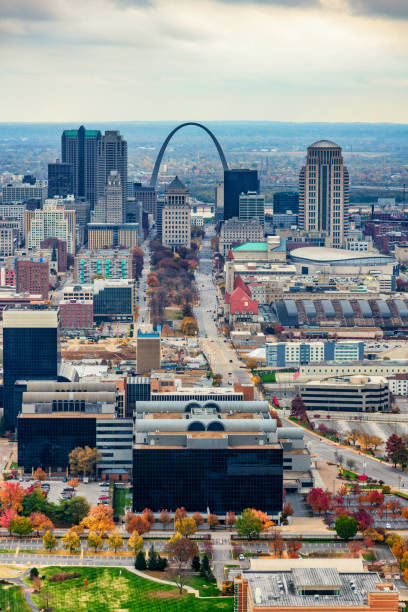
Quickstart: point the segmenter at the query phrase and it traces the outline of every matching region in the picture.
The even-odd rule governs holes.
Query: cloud
[[[3,20],[12,19],[28,21],[46,21],[51,20],[58,16],[61,3],[61,0],[0,0],[0,18]]]
[[[356,14],[388,17],[394,19],[408,19],[408,0],[350,0],[350,7],[353,13]]]

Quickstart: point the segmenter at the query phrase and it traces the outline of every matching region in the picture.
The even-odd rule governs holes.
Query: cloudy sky
[[[0,0],[0,121],[227,120],[366,121],[407,122],[408,66],[408,0]]]

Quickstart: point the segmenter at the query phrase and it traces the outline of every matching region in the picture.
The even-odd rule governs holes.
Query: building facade
[[[269,367],[275,367],[296,366],[311,363],[317,363],[329,361],[333,361],[339,363],[344,363],[364,359],[364,342],[342,341],[317,341],[315,342],[291,342],[267,343],[265,347],[266,355],[266,365]]]
[[[61,148],[62,162],[70,164],[72,168],[73,194],[78,198],[83,198],[90,202],[91,208],[93,209],[97,200],[98,194],[98,158],[97,154],[98,148],[98,144],[101,139],[101,132],[98,130],[88,130],[83,125],[78,129],[64,130],[61,141]]]
[[[48,261],[34,261],[30,259],[17,259],[16,264],[16,289],[18,293],[22,293],[27,292],[33,294],[40,294],[43,299],[48,299],[49,289],[50,284],[49,279],[50,270]]]
[[[297,214],[299,210],[299,193],[295,192],[278,192],[273,194],[273,214],[284,214],[290,211],[295,214]]]
[[[106,190],[112,172],[121,180],[119,185],[122,203],[121,207],[118,206],[122,212],[122,217],[118,220],[112,221],[122,223],[123,221],[123,212],[126,206],[127,190],[127,173],[128,161],[127,142],[121,135],[119,131],[111,130],[105,132],[98,141],[97,146],[98,185],[98,199],[108,194]],[[110,218],[106,221],[112,222]]]
[[[53,306],[28,306],[10,306],[3,311],[3,352],[4,388],[3,395],[4,417],[7,428],[14,429],[17,424],[18,407],[14,391],[14,385],[17,380],[27,380],[38,379],[57,380],[60,359],[58,321],[58,308]]]
[[[344,166],[341,147],[330,141],[323,140],[310,145],[307,150],[306,164],[301,170],[299,180],[299,225],[302,230],[308,231],[322,231],[326,233],[328,240],[328,245],[337,248],[343,248],[348,229],[349,179],[348,169]]]
[[[125,210],[126,200],[124,203],[121,178],[117,171],[112,171],[109,175],[103,192],[98,198],[97,205],[96,203],[93,218],[94,222],[104,223],[121,224],[125,221]]]
[[[25,240],[26,248],[33,249],[40,247],[41,242],[50,237],[66,242],[68,252],[75,255],[76,247],[76,222],[75,211],[66,209],[64,205],[59,205],[55,199],[45,203],[43,209],[29,210],[25,210]]]
[[[26,183],[11,183],[3,186],[2,191],[2,204],[21,203],[31,200],[37,200],[42,204],[48,196],[48,188],[45,181],[38,181],[34,184]]]
[[[133,196],[136,202],[141,202],[143,211],[153,216],[153,219],[156,219],[157,213],[156,207],[157,201],[157,193],[154,187],[144,186],[139,182],[134,182],[133,185]]]
[[[72,167],[70,163],[61,162],[58,160],[54,163],[48,163],[48,198],[52,198],[55,196],[66,197],[70,194],[73,194],[73,180]]]
[[[59,304],[59,311],[60,325],[61,329],[83,330],[88,329],[92,329],[94,320],[93,319],[93,300],[62,300]]]
[[[161,346],[160,333],[152,329],[148,329],[147,326],[138,330],[137,334],[136,357],[136,362],[137,372],[140,374],[150,374],[152,370],[160,369],[161,361]]]
[[[139,245],[139,238],[140,234],[139,225],[135,223],[114,224],[108,223],[90,223],[88,226],[88,247],[92,250],[96,250],[105,249],[111,247],[118,247],[131,248]]]
[[[219,246],[220,253],[225,257],[234,246],[248,242],[260,242],[264,240],[264,229],[257,219],[253,219],[249,221],[240,220],[236,217],[234,218],[230,218],[224,222],[221,228]]]
[[[239,196],[242,194],[247,194],[249,191],[259,193],[259,182],[257,170],[243,169],[224,170],[224,219],[226,220],[235,217],[239,218]]]
[[[133,320],[135,301],[135,292],[134,281],[129,279],[95,279],[94,284],[94,316],[95,320],[100,321],[118,320],[129,321]]]
[[[263,228],[265,225],[265,196],[261,194],[258,194],[249,190],[247,194],[240,194],[239,199],[239,221],[249,222],[256,219]]]
[[[321,410],[351,412],[388,412],[390,408],[390,394],[388,382],[384,378],[377,376],[367,376],[360,375],[348,377],[306,382],[298,389],[307,410]]]
[[[109,278],[133,278],[132,261],[132,252],[126,249],[116,249],[112,250],[89,251],[88,250],[80,252],[75,258],[74,271],[74,276],[75,282],[82,284],[87,283],[92,283],[94,279],[98,277]]]

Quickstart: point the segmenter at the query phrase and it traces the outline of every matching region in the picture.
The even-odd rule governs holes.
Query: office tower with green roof
[[[91,209],[93,209],[98,197],[98,144],[101,138],[101,132],[98,130],[89,130],[82,126],[78,129],[64,130],[61,141],[62,162],[71,164],[72,168],[73,191],[76,198],[84,198],[90,202]]]

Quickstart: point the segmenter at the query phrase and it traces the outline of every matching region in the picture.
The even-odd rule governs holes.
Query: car
[[[388,521],[386,524],[386,529],[392,529],[391,525]]]
[[[257,549],[257,554],[261,554],[262,553],[262,549],[260,548]]]
[[[228,361],[231,363],[233,363],[233,360],[231,359]]]
[[[98,500],[107,500],[109,499],[108,496],[104,495],[100,495],[98,498]]]
[[[108,487],[110,486],[108,482],[100,482],[99,485],[101,487]]]
[[[245,560],[245,557],[243,553],[242,552],[239,556],[239,560],[241,561]]]

